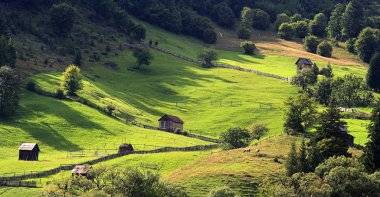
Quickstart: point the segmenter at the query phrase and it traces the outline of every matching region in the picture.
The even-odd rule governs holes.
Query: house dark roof
[[[72,171],[72,174],[87,174],[88,172],[92,167],[93,166],[87,165],[76,165]]]
[[[175,116],[169,115],[165,114],[167,115],[165,115],[158,120],[159,121],[163,120],[170,121],[177,123],[184,124],[184,123],[180,118]]]
[[[299,58],[295,64],[298,64],[300,62],[303,64],[313,65],[313,63],[310,59],[304,58]]]
[[[38,148],[38,144],[34,143],[24,143],[20,145],[19,150],[31,151],[35,148],[37,148],[38,151],[40,151],[39,146]]]

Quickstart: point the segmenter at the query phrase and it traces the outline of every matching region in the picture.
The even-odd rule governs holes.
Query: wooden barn
[[[175,131],[179,130],[179,131],[183,132],[183,126],[184,122],[178,117],[170,115],[165,115],[159,119],[159,129],[164,130],[171,131]]]
[[[72,173],[73,177],[75,175],[87,176],[89,171],[92,169],[92,166],[88,165],[77,165],[73,168]]]
[[[313,65],[313,63],[310,59],[304,58],[299,58],[295,64],[296,64],[297,68],[297,70],[301,70],[306,68],[311,69]]]
[[[34,143],[23,143],[19,148],[19,160],[32,161],[38,161],[39,152],[40,150],[38,144]]]

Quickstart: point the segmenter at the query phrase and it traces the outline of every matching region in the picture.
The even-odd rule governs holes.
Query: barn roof
[[[177,123],[183,124],[184,123],[180,118],[176,116],[168,115],[167,114],[165,115],[158,120],[158,121],[165,120],[171,121]]]
[[[38,144],[34,143],[24,143],[20,145],[19,150],[22,150],[31,151],[35,148],[37,148],[38,151],[40,151],[39,146],[38,148]]]
[[[88,172],[92,167],[93,166],[87,165],[77,165],[73,168],[72,173],[75,174],[87,174]]]
[[[303,64],[307,64],[312,65],[313,63],[310,59],[306,58],[299,58],[295,64],[298,64],[300,62]]]

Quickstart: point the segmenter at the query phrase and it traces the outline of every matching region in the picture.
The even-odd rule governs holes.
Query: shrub
[[[252,11],[253,15],[252,20],[252,27],[257,29],[264,30],[268,29],[270,25],[270,16],[264,11],[260,9],[253,9]]]
[[[113,116],[113,112],[115,111],[116,107],[114,105],[110,104],[108,104],[106,108],[106,111],[108,115]]]
[[[202,39],[203,39],[204,42],[208,44],[214,44],[216,42],[217,38],[217,36],[214,30],[209,28],[205,30],[204,30]]]
[[[303,21],[297,21],[297,22],[292,24],[295,31],[295,35],[299,38],[304,38],[309,34],[309,30],[307,22]]]
[[[256,123],[251,126],[251,132],[252,138],[256,138],[258,140],[263,136],[269,132],[269,127],[268,129],[267,124],[261,123]]]
[[[312,53],[316,53],[317,51],[318,46],[320,42],[320,41],[317,37],[313,36],[307,36],[306,38],[305,36],[304,42],[304,46],[306,50],[307,51]]]
[[[318,13],[320,14],[315,15],[314,19],[310,24],[310,30],[312,34],[316,36],[323,37],[326,35],[326,31],[328,20],[326,16],[322,13]]]
[[[278,30],[280,26],[284,23],[290,23],[291,21],[290,17],[285,13],[280,13],[282,14],[278,14],[275,22],[275,26],[276,30]]]
[[[246,130],[238,127],[236,128],[231,128],[221,134],[220,139],[223,144],[225,150],[230,149],[245,147],[248,146],[251,139],[250,133]]]
[[[54,97],[61,100],[65,98],[64,91],[61,89],[57,89],[54,95]]]
[[[248,28],[244,27],[240,27],[237,32],[237,34],[238,38],[243,39],[250,39],[251,35],[251,30]]]
[[[255,44],[251,41],[243,41],[245,42],[241,42],[240,47],[244,49],[244,53],[248,55],[253,55],[255,52],[256,48]]]
[[[210,68],[213,67],[213,60],[214,62],[217,58],[217,54],[215,50],[211,49],[205,49],[198,57],[199,59],[202,63],[202,67],[206,68]]]
[[[325,57],[331,57],[332,55],[333,48],[331,44],[330,44],[326,41],[321,42],[318,46],[317,53],[318,54]]]
[[[352,38],[351,38],[347,40],[346,43],[346,50],[351,53],[355,54],[356,53],[355,49],[355,45],[356,39]]]
[[[372,56],[376,51],[378,48],[379,43],[380,45],[380,30],[371,28],[365,28],[359,35],[355,43],[355,48],[358,55],[364,62],[369,62]]]
[[[188,132],[184,131],[182,134],[185,136],[188,136]]]
[[[30,91],[35,92],[36,90],[36,85],[34,81],[29,81],[26,85],[26,89]]]
[[[60,3],[62,4],[55,4],[50,10],[50,23],[52,24],[53,28],[57,34],[64,36],[65,36],[70,33],[74,25],[74,24],[76,13],[73,7],[65,3]]]
[[[136,59],[136,61],[137,65],[133,68],[140,69],[142,65],[150,65],[154,58],[154,56],[150,53],[149,49],[143,48],[135,48],[133,51],[133,55]]]
[[[278,35],[282,38],[286,40],[290,40],[294,38],[295,34],[295,31],[292,25],[288,23],[285,23],[281,24],[278,31]]]

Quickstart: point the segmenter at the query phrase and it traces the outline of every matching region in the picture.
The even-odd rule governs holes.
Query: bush
[[[26,89],[30,91],[35,92],[36,90],[36,85],[34,81],[29,81],[26,85]]]
[[[269,132],[270,131],[268,127],[267,128],[267,124],[261,123],[256,123],[251,126],[251,132],[252,138],[256,138],[258,140],[263,136]]]
[[[331,57],[332,55],[333,48],[331,44],[330,44],[326,41],[324,41],[318,45],[317,54],[318,54],[325,57]]]
[[[181,130],[177,128],[178,129],[175,129],[174,133],[177,134],[181,134]]]
[[[310,24],[310,30],[312,34],[316,36],[323,37],[326,35],[326,31],[328,20],[326,16],[322,13],[318,13],[320,14],[315,15],[314,19]]]
[[[142,65],[150,65],[154,58],[154,56],[150,53],[149,49],[143,48],[135,48],[133,51],[133,55],[136,59],[136,61],[137,65],[133,68],[140,69]]]
[[[221,134],[220,139],[223,144],[224,149],[231,149],[245,147],[249,145],[251,138],[249,131],[246,130],[238,127],[236,128],[231,128]]]
[[[296,23],[292,23],[293,27],[295,31],[295,35],[299,38],[304,38],[309,34],[309,30],[307,22],[303,21],[297,21]]]
[[[217,38],[217,36],[213,29],[209,29],[211,28],[204,30],[202,39],[203,39],[204,42],[208,44],[214,44],[216,42]]]
[[[252,19],[252,27],[261,30],[265,30],[269,28],[270,24],[270,16],[264,11],[260,9],[253,9],[252,11],[253,15]]]
[[[290,40],[294,38],[295,34],[295,31],[292,25],[288,23],[285,23],[281,24],[278,31],[278,35],[282,38],[286,40]]]
[[[244,27],[240,27],[237,32],[237,34],[238,38],[243,39],[250,39],[251,35],[251,30],[248,28]]]
[[[346,50],[351,53],[355,54],[356,53],[355,49],[355,45],[356,39],[352,38],[351,38],[347,40],[346,43]]]
[[[275,29],[278,30],[280,26],[284,23],[290,23],[291,21],[290,17],[285,13],[280,13],[282,14],[278,14],[275,22]]]
[[[50,10],[50,23],[52,24],[53,28],[57,34],[64,36],[65,36],[70,33],[74,25],[74,24],[76,13],[73,7],[65,3],[60,3],[62,4],[54,4],[52,8]]]
[[[320,40],[317,37],[313,36],[307,36],[306,38],[305,36],[304,42],[304,46],[306,50],[307,51],[312,53],[316,53],[317,51],[318,45],[320,44]]]
[[[57,89],[54,95],[54,97],[61,100],[65,98],[64,91],[61,89]]]
[[[358,55],[364,62],[369,62],[372,56],[378,49],[378,47],[380,43],[380,30],[371,28],[365,28],[359,35],[355,43],[355,48]]]
[[[252,55],[254,54],[256,49],[255,44],[251,41],[243,41],[245,42],[241,42],[240,47],[244,49],[244,53],[248,55]]]
[[[108,104],[106,108],[106,111],[108,115],[113,116],[113,112],[117,109],[116,108],[114,105],[110,104]]]
[[[198,57],[200,62],[201,60],[202,64],[202,67],[206,68],[210,68],[214,66],[213,63],[217,58],[217,54],[215,50],[211,49],[205,49]]]

